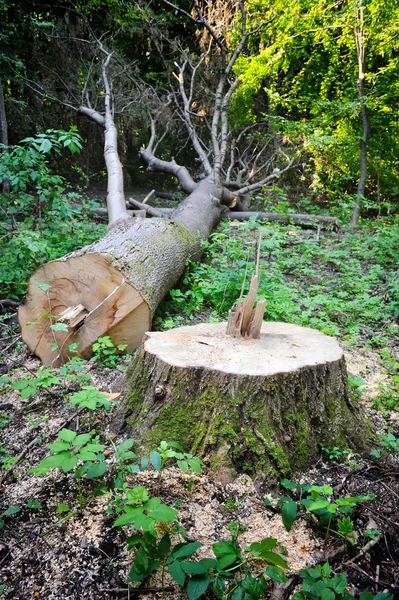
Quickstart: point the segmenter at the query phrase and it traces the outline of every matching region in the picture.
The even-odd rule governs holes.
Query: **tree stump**
[[[328,337],[315,330],[284,323],[263,323],[260,339],[236,339],[226,334],[226,323],[199,325],[146,334],[145,342],[137,353],[127,374],[128,387],[126,396],[127,420],[134,436],[145,449],[154,448],[162,440],[178,442],[188,451],[207,459],[215,473],[220,469],[266,476],[286,475],[292,470],[308,465],[319,451],[318,444],[361,449],[368,445],[371,429],[360,409],[351,400],[348,392],[346,368],[343,353],[335,338]]]

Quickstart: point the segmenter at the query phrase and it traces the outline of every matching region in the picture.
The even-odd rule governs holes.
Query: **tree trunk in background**
[[[222,207],[220,200],[224,191],[210,177],[197,184],[193,192],[172,214],[169,220],[161,218],[147,219],[119,219],[109,230],[106,236],[93,244],[63,258],[48,263],[39,268],[31,278],[25,303],[19,310],[19,320],[23,339],[29,347],[45,364],[56,366],[71,357],[69,346],[78,343],[78,354],[86,358],[92,354],[91,345],[101,336],[110,335],[115,345],[126,344],[130,351],[138,347],[145,332],[150,329],[152,317],[160,301],[175,284],[183,273],[187,260],[197,260],[201,254],[201,240],[207,239],[215,226],[219,223]],[[63,322],[65,331],[56,331],[51,327],[58,321]]]
[[[4,98],[3,85],[0,78],[0,143],[7,147],[7,148],[3,148],[3,152],[7,153],[8,151],[8,125],[5,107],[5,102]],[[6,181],[1,182],[3,193],[9,193],[9,183],[10,182]]]
[[[365,33],[364,28],[364,15],[362,1],[360,0],[359,14],[358,16],[360,27],[354,30],[357,51],[358,63],[358,75],[357,86],[360,103],[362,120],[362,136],[360,140],[360,173],[356,197],[356,201],[351,220],[351,227],[357,227],[358,223],[363,199],[365,196],[365,192],[367,173],[367,144],[369,133],[369,123],[366,102],[366,96],[364,86],[366,63]]]

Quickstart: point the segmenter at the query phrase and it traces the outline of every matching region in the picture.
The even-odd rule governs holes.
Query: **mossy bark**
[[[265,476],[287,475],[292,471],[308,465],[318,453],[320,442],[329,447],[335,446],[360,449],[366,446],[370,435],[370,429],[360,409],[351,401],[348,391],[345,361],[342,355],[336,360],[313,365],[288,372],[273,373],[266,376],[238,374],[199,366],[181,367],[149,350],[144,347],[138,351],[127,373],[127,422],[138,442],[146,449],[154,448],[162,440],[179,442],[185,450],[208,459],[213,471],[217,472],[219,468]]]

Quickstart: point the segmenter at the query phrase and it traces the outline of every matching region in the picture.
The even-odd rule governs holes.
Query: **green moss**
[[[152,397],[153,389],[148,383],[148,376],[153,377],[139,355],[128,374],[132,382],[130,389],[130,423],[133,429],[133,433],[147,450],[159,444],[162,439],[179,442],[185,450],[201,456],[209,456],[212,472],[224,468],[275,478],[282,475],[288,475],[292,470],[305,466],[318,451],[318,442],[348,447],[348,436],[357,422],[346,403],[345,398],[315,398],[307,394],[308,381],[301,373],[280,380],[278,376],[262,380],[232,379],[224,374],[217,380],[210,370],[189,372],[172,366],[161,373],[167,391],[166,397],[159,402]]]

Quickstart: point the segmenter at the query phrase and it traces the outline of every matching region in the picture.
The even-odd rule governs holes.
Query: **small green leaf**
[[[56,512],[59,514],[61,514],[65,512],[69,512],[70,509],[68,505],[64,503],[60,503],[57,507]]]
[[[192,577],[189,581],[187,585],[187,593],[190,600],[198,600],[206,591],[208,587],[211,580],[207,574],[199,575]]]
[[[179,562],[179,561],[176,560],[169,564],[168,565],[168,569],[169,573],[174,580],[180,585],[183,586],[185,582],[186,576]]]
[[[178,514],[177,511],[167,506],[162,504],[157,508],[149,513],[149,517],[154,520],[166,523],[171,523],[176,519]]]
[[[322,590],[321,596],[321,600],[335,600],[335,594],[331,589],[327,588],[326,588]]]
[[[184,571],[188,574],[196,574],[194,575],[205,574],[210,569],[216,567],[217,561],[213,559],[204,559],[198,562],[186,561],[181,561],[181,565]]]
[[[48,447],[52,452],[57,453],[66,450],[68,450],[70,447],[68,443],[68,442],[59,441],[48,445]]]
[[[150,452],[150,459],[151,463],[156,470],[156,471],[160,472],[161,470],[162,460],[161,456],[158,452],[154,451]]]
[[[34,499],[29,499],[27,502],[27,507],[30,509],[41,509],[42,507],[41,503]]]
[[[198,541],[186,544],[178,549],[177,551],[172,551],[172,555],[174,559],[179,559],[188,557],[195,553],[202,545],[202,543]]]
[[[107,464],[104,462],[98,462],[100,463],[93,464],[88,470],[86,474],[86,478],[89,479],[96,478],[102,476],[105,472],[107,468]]]
[[[68,333],[68,326],[64,323],[57,323],[50,325],[50,327],[53,331],[59,332],[59,331]]]
[[[10,516],[20,512],[21,508],[19,505],[15,505],[10,507],[2,513],[2,516]]]
[[[63,428],[58,434],[58,438],[67,442],[69,442],[73,441],[76,437],[77,436],[76,432]]]
[[[288,569],[288,565],[285,559],[284,559],[278,554],[274,552],[270,551],[264,551],[266,552],[262,552],[261,557],[265,560],[272,565],[278,566],[285,569]]]
[[[72,456],[68,457],[65,457],[63,461],[62,462],[61,467],[64,473],[71,471],[77,464],[78,460],[77,456]]]
[[[36,287],[44,291],[49,291],[47,290],[51,289],[51,286],[45,283],[41,283],[43,284],[35,284],[35,288]]]
[[[282,517],[283,523],[288,532],[290,531],[296,518],[297,512],[297,504],[294,500],[286,503],[282,507]]]
[[[281,568],[274,566],[268,566],[265,571],[267,576],[272,580],[276,582],[283,583],[287,582],[289,580],[288,579],[284,573]]]
[[[73,440],[73,447],[75,447],[80,446],[85,444],[89,441],[91,437],[90,434],[79,434],[81,435],[77,435]]]

